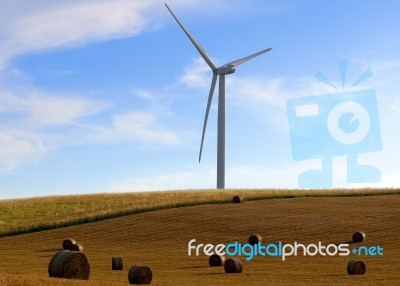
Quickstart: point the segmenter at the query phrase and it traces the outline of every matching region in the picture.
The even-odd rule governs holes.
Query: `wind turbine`
[[[236,68],[240,65],[258,56],[271,50],[273,48],[269,48],[242,58],[228,63],[217,68],[212,61],[206,52],[179,20],[166,3],[164,4],[195,47],[202,57],[212,70],[213,74],[204,121],[201,142],[199,156],[199,164],[201,159],[205,133],[210,109],[217,78],[219,75],[219,87],[218,110],[218,123],[217,146],[217,188],[222,190],[225,186],[225,75],[234,73]]]

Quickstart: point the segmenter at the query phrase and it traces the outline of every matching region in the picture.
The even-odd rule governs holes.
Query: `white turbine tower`
[[[225,75],[234,73],[236,67],[262,54],[271,50],[273,48],[269,48],[245,57],[221,66],[217,68],[212,61],[206,52],[183,25],[175,15],[166,3],[164,4],[185,33],[203,58],[212,70],[213,74],[207,105],[204,121],[199,156],[199,162],[201,161],[202,151],[207,122],[217,78],[219,75],[219,88],[218,111],[218,124],[217,147],[217,188],[222,189],[225,187]]]

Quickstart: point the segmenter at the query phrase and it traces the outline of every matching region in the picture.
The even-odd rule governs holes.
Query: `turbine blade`
[[[204,121],[202,134],[200,150],[199,155],[199,164],[201,160],[203,146],[205,133],[210,109],[214,91],[215,89],[217,77],[218,76],[217,74],[213,74],[213,76],[209,94],[206,111]]]
[[[226,65],[234,65],[232,66],[236,67],[258,56],[271,50],[272,50],[272,47],[261,51],[245,57],[229,63]]]
[[[164,4],[175,19],[185,33],[191,41],[202,57],[205,60],[212,70],[214,70],[217,68],[216,67],[204,49],[195,39],[183,25],[175,15],[166,3]]]

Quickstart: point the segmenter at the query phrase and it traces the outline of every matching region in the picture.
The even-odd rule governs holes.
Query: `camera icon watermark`
[[[376,96],[375,90],[370,89],[351,91],[290,99],[286,103],[292,151],[292,156],[295,161],[318,159],[322,159],[322,168],[317,170],[308,170],[300,174],[298,180],[299,186],[303,188],[327,188],[332,187],[332,157],[347,155],[347,183],[379,183],[381,179],[381,173],[376,167],[358,164],[358,154],[382,150],[382,145]],[[347,60],[341,60],[339,63],[343,88],[347,67]],[[371,71],[367,70],[355,81],[351,87],[358,85],[372,75]],[[319,80],[329,85],[334,86],[320,71],[316,76]]]

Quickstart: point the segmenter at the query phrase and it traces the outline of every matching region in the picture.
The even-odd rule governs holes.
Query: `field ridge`
[[[221,197],[216,199],[199,199],[194,196],[193,201],[184,201],[172,203],[166,203],[162,201],[153,205],[120,210],[118,211],[112,210],[108,212],[99,214],[84,216],[59,222],[41,223],[37,223],[32,225],[20,226],[10,230],[0,232],[0,237],[5,237],[31,233],[73,226],[95,222],[121,217],[153,211],[211,204],[226,204],[232,202],[232,196],[237,194],[245,197],[246,201],[285,199],[309,197],[354,197],[365,196],[388,195],[396,195],[400,194],[400,189],[344,189],[322,190],[270,190],[265,190],[209,190],[204,193],[220,192]],[[165,191],[163,192],[153,192],[152,195],[180,194],[192,192],[194,194],[200,191]],[[0,223],[1,221],[1,202],[0,200]],[[68,196],[61,196],[57,198],[68,198]],[[136,193],[136,195],[145,194],[150,194],[148,193]],[[16,204],[19,202],[25,200],[15,200]],[[40,200],[40,198],[34,198],[34,200]],[[53,214],[49,213],[46,215],[50,216]],[[4,202],[13,202],[12,201],[3,201]],[[14,209],[17,206],[13,205]]]

